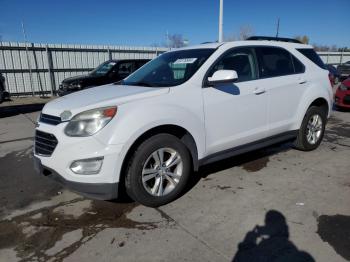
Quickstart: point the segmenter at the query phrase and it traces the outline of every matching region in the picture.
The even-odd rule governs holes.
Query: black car
[[[6,92],[5,85],[5,79],[1,73],[0,74],[0,103],[2,103],[5,99],[9,99],[9,97],[10,97],[8,92]]]
[[[350,75],[350,61],[347,61],[347,62],[338,66],[337,69],[340,74],[341,78],[341,80],[343,80],[349,77]]]
[[[110,60],[103,63],[87,75],[78,76],[65,79],[60,86],[57,92],[59,96],[62,96],[73,92],[92,87],[117,82],[125,78],[142,66],[150,60],[145,59],[141,60],[135,60]]]
[[[340,80],[341,76],[338,71],[336,67],[330,64],[327,64],[325,65],[327,70],[328,70],[330,74],[330,78],[333,84],[334,86],[334,84],[338,84]]]

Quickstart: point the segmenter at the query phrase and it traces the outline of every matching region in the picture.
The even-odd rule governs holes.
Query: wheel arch
[[[177,125],[171,124],[166,124],[157,126],[150,129],[141,134],[131,145],[128,149],[123,160],[120,170],[119,187],[123,187],[125,180],[125,176],[129,161],[133,153],[138,146],[143,142],[149,138],[155,135],[163,133],[170,134],[175,136],[181,140],[189,150],[194,171],[197,171],[199,167],[198,155],[198,151],[196,143],[193,137],[189,131],[182,127]]]
[[[326,111],[327,117],[331,116],[330,115],[331,106],[329,101],[323,96],[317,96],[319,97],[314,97],[305,101],[302,104],[304,105],[301,107],[299,107],[298,111],[296,114],[296,121],[294,126],[293,124],[293,129],[297,130],[298,129],[300,128],[302,122],[307,111],[311,106],[315,106],[324,107]]]
[[[316,99],[312,101],[312,102],[309,106],[308,108],[312,107],[310,106],[315,106],[324,108],[326,110],[327,116],[329,113],[329,106],[328,102],[325,98],[321,97],[320,97]]]

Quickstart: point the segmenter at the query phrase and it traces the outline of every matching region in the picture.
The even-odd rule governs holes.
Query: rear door
[[[300,101],[307,84],[304,74],[305,69],[304,65],[287,50],[279,47],[255,47],[259,62],[260,82],[261,87],[265,89],[268,94],[268,106],[267,110],[269,127],[268,135],[271,136],[285,132],[290,130],[293,123],[295,114]]]

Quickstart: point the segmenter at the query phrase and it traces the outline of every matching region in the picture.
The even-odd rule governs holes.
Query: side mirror
[[[237,72],[234,70],[219,70],[215,72],[214,73],[212,77],[208,77],[208,83],[214,85],[212,84],[229,83],[235,82],[238,78]]]

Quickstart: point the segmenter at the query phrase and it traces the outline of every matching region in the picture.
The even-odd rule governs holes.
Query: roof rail
[[[252,36],[246,39],[247,40],[259,40],[276,41],[286,42],[297,43],[302,44],[302,42],[298,41],[300,40],[289,38],[276,37],[262,36]]]
[[[214,43],[218,43],[218,41],[209,41],[200,43],[201,44],[207,44]]]

